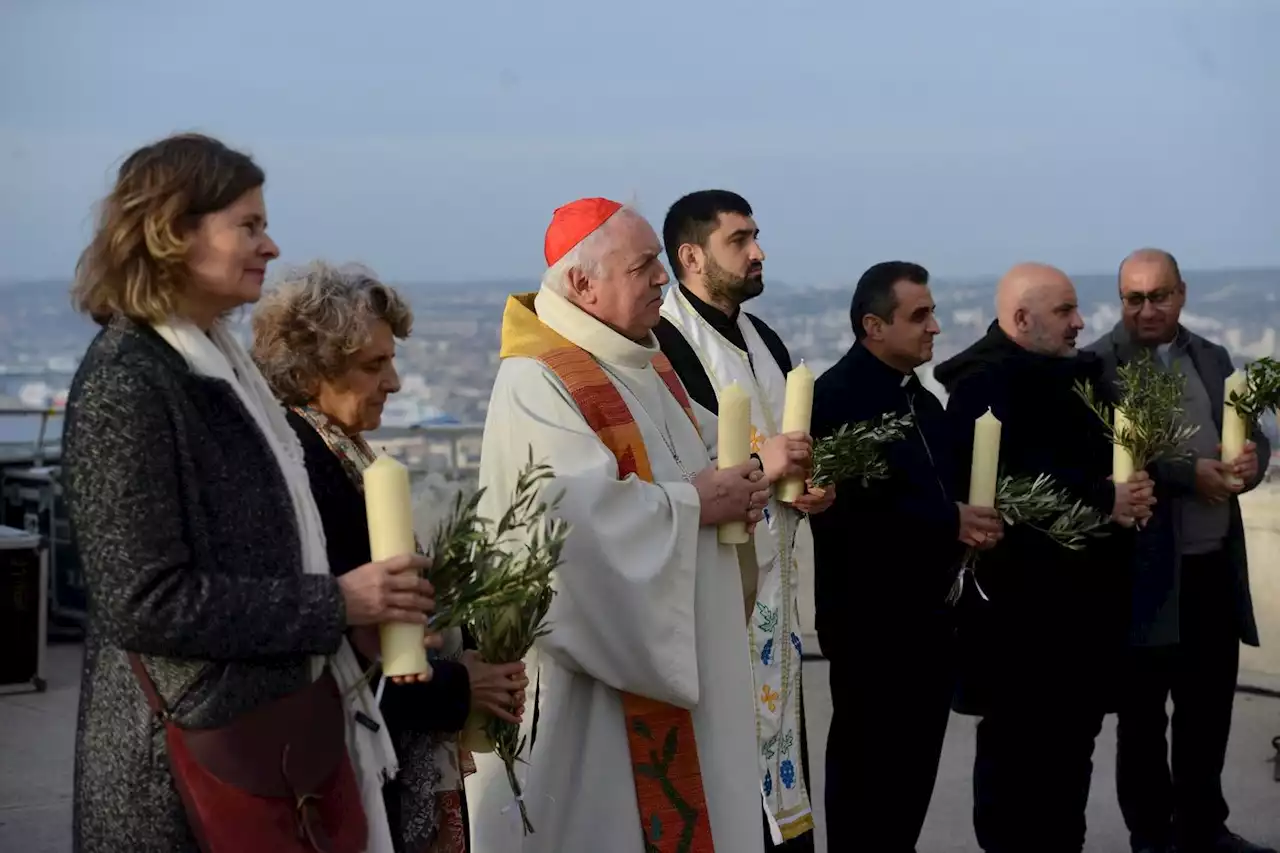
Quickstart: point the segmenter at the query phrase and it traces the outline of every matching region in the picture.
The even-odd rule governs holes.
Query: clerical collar
[[[644,343],[630,340],[558,294],[543,287],[534,298],[534,310],[542,323],[574,344],[602,361],[628,368],[645,368],[660,351],[656,338],[650,333]]]
[[[678,286],[681,294],[686,300],[711,327],[735,346],[744,352],[748,350],[746,340],[737,322],[741,309],[736,307],[732,316],[726,315],[722,310],[704,301],[681,283]]]
[[[905,389],[917,378],[914,371],[905,374],[898,369],[886,363],[864,346],[861,342],[856,342],[851,353],[858,361],[866,366],[870,378]]]

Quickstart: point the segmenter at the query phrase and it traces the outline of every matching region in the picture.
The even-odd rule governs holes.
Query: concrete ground
[[[81,652],[78,645],[57,645],[50,647],[48,692],[0,696],[0,851],[19,853],[65,853],[71,849],[70,835],[72,760]],[[1232,827],[1251,838],[1280,847],[1280,783],[1272,780],[1270,739],[1280,734],[1280,700],[1241,693],[1237,697],[1232,740],[1224,783],[1233,810]],[[923,853],[977,853],[970,822],[973,719],[952,715],[938,781],[919,849]],[[1089,809],[1089,853],[1125,853],[1128,849],[1123,823],[1115,802],[1113,783],[1114,719],[1110,717],[1095,754],[1095,781]],[[813,753],[812,773],[819,816],[819,851],[825,850],[821,796],[823,781],[822,755],[831,713],[826,663],[805,664],[806,698]]]

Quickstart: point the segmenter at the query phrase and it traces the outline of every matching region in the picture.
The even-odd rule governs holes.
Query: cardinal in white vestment
[[[757,460],[720,471],[713,464],[715,417],[691,402],[652,335],[668,278],[659,258],[661,247],[652,228],[640,215],[607,199],[583,199],[556,210],[545,240],[547,270],[539,293],[510,298],[503,317],[502,359],[488,411],[480,471],[485,516],[500,517],[529,454],[556,469],[544,495],[562,498],[556,513],[572,525],[548,618],[551,629],[526,660],[538,706],[525,716],[526,764],[517,768],[534,833],[525,836],[504,768],[494,755],[481,755],[468,785],[473,853],[711,853],[762,853],[751,661],[746,653],[742,586],[734,547],[717,543],[716,527],[727,521],[759,522],[769,493]]]
[[[666,254],[677,284],[668,290],[655,336],[694,401],[717,413],[720,393],[734,382],[751,397],[752,441],[769,483],[804,474],[812,459],[809,435],[781,433],[788,372],[792,369],[791,356],[780,337],[759,318],[743,311],[743,304],[764,292],[763,251],[752,209],[743,196],[724,190],[702,190],[682,197],[670,207],[662,227]],[[790,503],[778,500],[775,492],[752,539],[738,550],[744,581],[747,639],[755,677],[753,706],[757,721],[757,760],[767,835],[766,850],[778,853],[812,853],[814,821],[810,798],[807,747],[802,702],[802,648],[798,596],[801,573],[812,573],[811,552],[797,548],[798,533],[807,533],[807,515],[825,511],[835,499],[835,487],[809,491]]]

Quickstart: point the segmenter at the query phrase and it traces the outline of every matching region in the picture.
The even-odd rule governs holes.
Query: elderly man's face
[[[658,325],[664,285],[669,284],[669,277],[660,260],[661,244],[653,228],[640,216],[626,216],[612,224],[611,247],[604,258],[601,274],[570,286],[576,303],[588,313],[630,339],[638,341],[643,339]]]
[[[322,379],[313,405],[332,420],[350,436],[375,429],[380,425],[387,396],[400,390],[400,381],[394,365],[395,341],[391,326],[384,320],[372,320],[369,326],[370,337],[368,343],[352,356],[350,364],[344,373],[332,379]]]
[[[1079,333],[1085,326],[1079,311],[1078,300],[1073,284],[1063,277],[1044,282],[1028,294],[1028,305],[1025,312],[1026,336],[1029,349],[1045,354],[1059,356],[1072,356],[1076,354],[1076,343]]]
[[[1170,264],[1158,258],[1128,260],[1123,266],[1120,275],[1120,292],[1123,309],[1123,322],[1132,337],[1142,344],[1155,345],[1170,342],[1176,336],[1182,308],[1185,303],[1185,286]]]

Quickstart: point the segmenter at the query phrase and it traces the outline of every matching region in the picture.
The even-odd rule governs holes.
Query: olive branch
[[[1051,476],[1043,473],[1035,476],[1020,476],[1004,475],[998,480],[995,507],[1006,526],[1022,525],[1039,532],[1063,547],[1075,551],[1083,550],[1089,539],[1108,535],[1109,518],[1081,501],[1072,499],[1065,489],[1059,488]],[[980,553],[977,548],[969,547],[946,600],[951,604],[957,603],[963,591],[964,577],[976,569]]]
[[[1280,363],[1268,356],[1251,362],[1246,368],[1247,389],[1245,393],[1233,392],[1227,401],[1247,423],[1256,423],[1266,411],[1275,412],[1280,408]]]
[[[440,532],[438,539],[450,547],[476,548],[482,555],[475,572],[483,577],[480,587],[501,592],[491,593],[486,606],[471,607],[467,619],[481,658],[488,662],[519,661],[525,657],[537,639],[550,633],[545,618],[555,594],[552,584],[553,571],[560,565],[570,527],[566,521],[547,515],[559,505],[560,494],[548,503],[539,499],[542,485],[555,475],[549,466],[533,462],[531,448],[528,463],[517,480],[512,502],[491,533],[475,540],[473,531],[487,524],[473,510],[455,514],[455,523]],[[484,721],[482,733],[505,766],[508,780],[518,805],[525,835],[533,832],[515,769],[527,744],[517,725],[490,716]],[[511,535],[522,531],[523,545],[515,546]],[[475,498],[467,506],[475,507]]]
[[[1182,402],[1186,379],[1176,368],[1162,370],[1156,364],[1150,350],[1144,350],[1139,357],[1118,368],[1116,384],[1120,400],[1113,408],[1098,398],[1092,384],[1076,381],[1074,391],[1103,424],[1109,441],[1124,448],[1131,455],[1135,470],[1141,471],[1153,462],[1184,455],[1183,446],[1198,431],[1198,427],[1185,421]],[[1128,426],[1117,432],[1113,419],[1114,409],[1120,410],[1128,420]]]
[[[889,474],[888,464],[881,454],[885,445],[904,439],[905,431],[912,426],[912,418],[909,414],[898,417],[886,415],[874,421],[869,420],[841,426],[835,433],[814,443],[812,454],[813,462],[812,484],[818,488],[836,483],[857,480],[865,487],[872,481],[886,479]]]
[[[1016,477],[1007,475],[1001,478],[997,487],[996,508],[1005,524],[1011,526],[1020,524],[1038,531],[1069,550],[1082,550],[1090,538],[1107,535],[1108,517],[1078,500],[1073,501],[1066,491],[1058,487],[1050,474]]]

